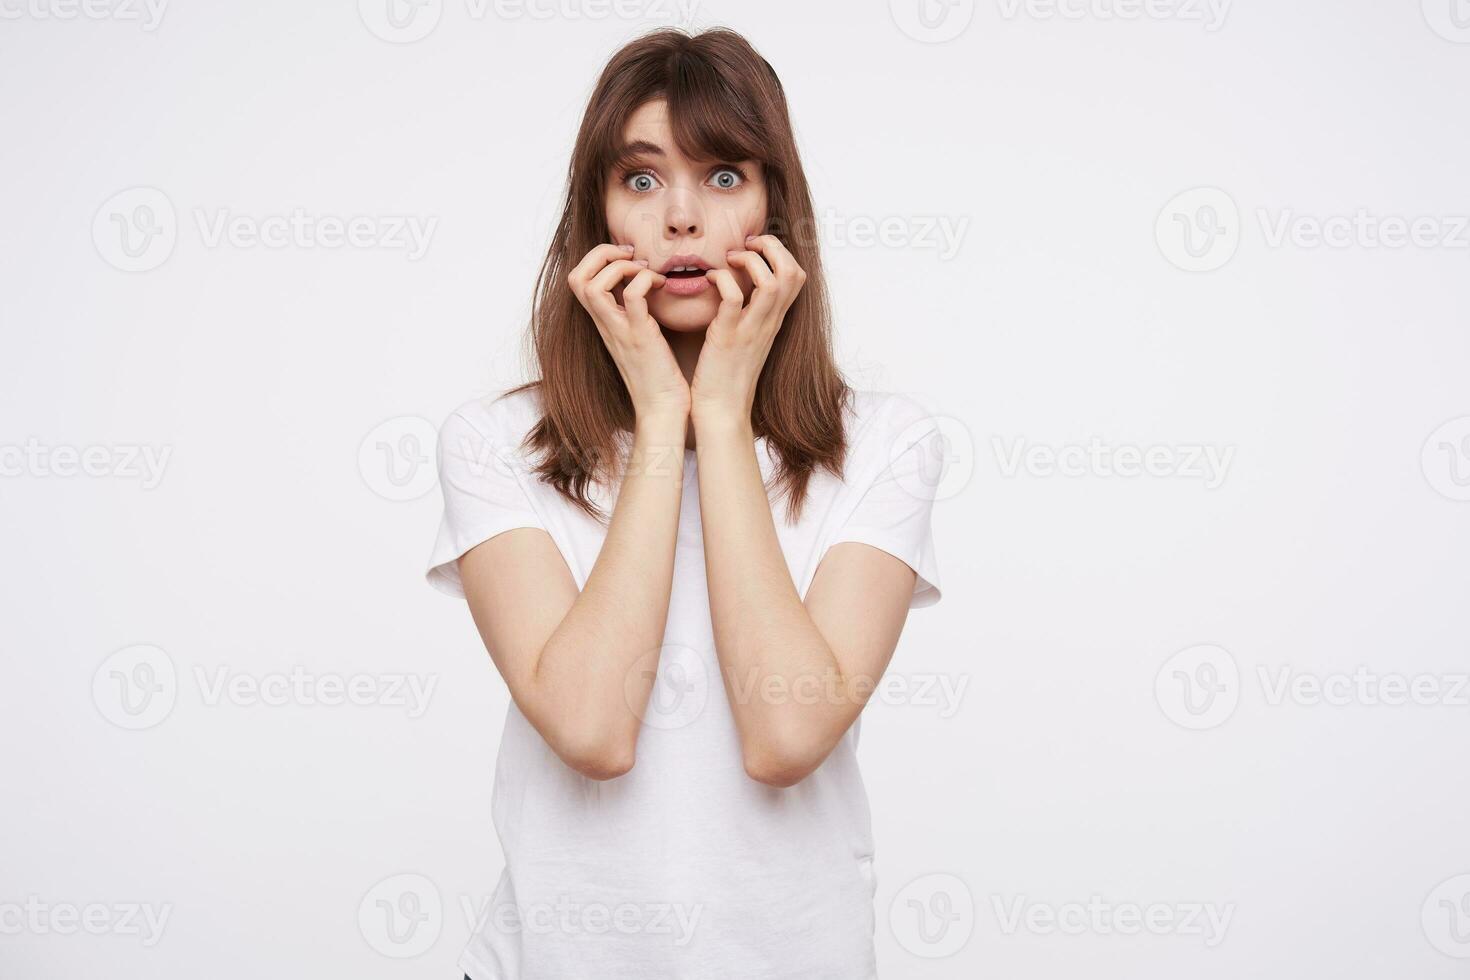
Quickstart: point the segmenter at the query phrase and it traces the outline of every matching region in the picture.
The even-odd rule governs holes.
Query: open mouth
[[[668,278],[681,279],[697,278],[705,275],[707,270],[694,268],[689,269],[673,270],[665,274]]]

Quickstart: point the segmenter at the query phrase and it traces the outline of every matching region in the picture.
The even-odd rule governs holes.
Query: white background
[[[1466,596],[1470,589],[1470,232],[1465,229],[1470,10],[1457,0],[1309,3],[930,3],[791,4],[705,2],[687,24],[741,29],[782,75],[820,214],[842,362],[855,386],[908,392],[944,418],[955,473],[934,513],[944,601],[910,617],[892,671],[913,689],[867,709],[861,746],[877,841],[879,957],[884,980],[993,977],[1461,977],[1470,966],[1470,873]],[[7,977],[447,977],[501,866],[487,807],[506,696],[465,611],[421,582],[440,507],[423,435],[464,399],[522,380],[519,340],[583,104],[606,57],[674,8],[432,1],[395,33],[380,1],[169,2],[160,19],[117,0],[0,0],[0,463],[4,680],[0,687],[0,975]],[[434,222],[421,256],[380,238],[337,248],[311,237],[272,247],[210,235],[221,218],[248,229],[299,209],[309,221]],[[406,894],[421,901],[418,929],[389,932],[383,912]],[[335,677],[367,685],[367,704],[316,704]],[[1159,447],[1154,474],[1120,476],[1104,461]],[[1049,468],[1046,452],[1100,445],[1081,468]],[[305,681],[271,704],[248,689],[295,673]],[[434,687],[418,710],[391,688],[403,674]],[[935,678],[964,693],[955,702],[912,694]],[[1212,479],[1190,460],[1207,449],[1229,464]],[[1419,702],[1383,703],[1422,675]],[[1314,223],[1347,232],[1331,246],[1312,239]],[[159,936],[129,906],[168,916]],[[1387,240],[1420,218],[1418,245]],[[91,476],[66,458],[92,449]]]

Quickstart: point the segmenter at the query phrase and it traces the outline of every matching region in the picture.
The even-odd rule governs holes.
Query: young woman
[[[909,610],[941,597],[929,519],[941,438],[934,422],[907,396],[850,389],[835,368],[811,204],[779,79],[738,33],[661,30],[635,40],[611,58],[592,93],[572,155],[565,209],[539,278],[530,331],[540,380],[459,407],[442,426],[438,453],[445,512],[427,576],[434,586],[466,599],[485,646],[512,694],[494,779],[493,818],[506,861],[489,907],[459,962],[472,980],[874,978],[875,880],[868,805],[856,758],[859,714],[889,662]]]

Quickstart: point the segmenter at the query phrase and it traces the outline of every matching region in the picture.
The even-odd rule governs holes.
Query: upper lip
[[[671,257],[658,271],[662,274],[666,274],[675,268],[682,266],[694,267],[707,271],[712,267],[697,255],[687,254],[678,254]]]

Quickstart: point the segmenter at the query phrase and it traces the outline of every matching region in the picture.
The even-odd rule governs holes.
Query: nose
[[[665,213],[665,238],[677,238],[702,235],[703,221],[702,211],[693,195],[677,194],[672,195]]]

